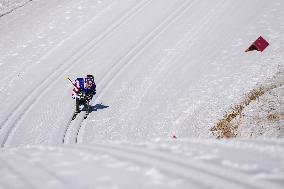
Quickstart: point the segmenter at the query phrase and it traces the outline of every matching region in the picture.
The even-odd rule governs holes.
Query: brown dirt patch
[[[242,101],[238,104],[233,106],[229,112],[224,115],[222,119],[217,122],[210,130],[213,134],[215,136],[218,138],[231,138],[236,136],[237,135],[237,131],[240,124],[240,119],[242,115],[242,112],[246,106],[248,106],[251,102],[256,100],[261,96],[267,92],[275,88],[279,87],[283,85],[283,83],[276,85],[272,85],[262,86],[258,88],[253,90],[247,94],[245,96],[244,100]],[[267,118],[269,120],[274,121],[279,120],[281,119],[283,115],[273,114],[269,114]]]

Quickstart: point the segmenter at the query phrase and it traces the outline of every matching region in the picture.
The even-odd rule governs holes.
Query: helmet
[[[90,74],[86,76],[88,77],[85,78],[85,82],[92,81],[90,82],[94,82],[94,76]]]
[[[87,77],[95,78],[94,77],[94,76],[90,74],[88,74]]]

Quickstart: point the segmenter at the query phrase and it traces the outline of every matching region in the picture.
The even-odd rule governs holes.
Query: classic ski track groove
[[[280,186],[272,183],[260,181],[251,183],[244,183],[243,181],[247,180],[247,176],[234,171],[217,166],[204,162],[198,162],[196,161],[192,162],[184,157],[182,157],[163,152],[158,152],[154,150],[137,147],[133,146],[133,147],[118,145],[120,144],[108,144],[94,143],[94,145],[90,146],[75,145],[65,146],[65,147],[73,149],[82,150],[94,154],[100,152],[110,154],[116,157],[128,160],[147,165],[154,165],[158,168],[165,171],[182,177],[188,180],[192,180],[207,186],[211,186],[213,185],[219,188],[224,188],[225,185],[227,189],[228,188],[264,188],[262,189],[271,188],[281,188]]]
[[[69,70],[74,66],[69,66],[71,61],[71,65],[75,64],[79,60],[85,55],[89,53],[92,50],[97,47],[120,26],[128,20],[129,18],[137,13],[151,2],[153,0],[144,0],[129,9],[129,10],[116,20],[103,32],[97,37],[94,38],[81,46],[80,50],[69,58],[69,60],[65,60],[64,63],[55,68],[48,78],[46,78],[39,84],[35,90],[31,92],[29,96],[22,101],[12,112],[1,125],[0,129],[1,131],[0,135],[5,135],[1,139],[1,147],[4,147],[6,142],[8,138],[12,132],[12,130],[16,128],[16,124],[20,122],[22,119],[29,111],[38,100],[44,94],[48,91],[52,85],[50,84],[55,80],[59,80],[60,76],[62,76]],[[77,29],[80,30],[81,28]]]
[[[55,179],[56,180],[60,183],[62,188],[71,188],[71,186],[68,186],[66,182],[62,179],[55,173],[51,171],[40,163],[36,161],[37,162],[29,162],[28,160],[32,158],[25,153],[20,151],[17,151],[15,155],[11,158],[19,159],[15,161],[17,162],[21,162],[22,161],[26,163],[29,168],[29,170],[36,174],[40,176],[42,175],[42,172],[47,174],[51,179]],[[27,178],[26,177],[26,175],[21,175],[23,174],[17,173],[26,180],[28,181],[29,180],[28,178],[32,178],[33,177],[27,174]],[[36,185],[38,186],[32,187],[35,188],[41,188],[41,185]],[[46,181],[46,175],[43,175],[45,176],[41,179],[45,179]],[[31,186],[33,184],[32,180],[34,180],[33,178],[30,183]],[[7,157],[4,158],[6,159],[10,159],[9,156]],[[8,164],[7,161],[6,164]]]
[[[191,1],[185,1],[171,12],[169,15],[167,15],[165,19],[148,34],[132,49],[116,63],[107,74],[103,78],[101,82],[101,85],[105,86],[100,93],[94,100],[89,103],[92,104],[96,104],[98,101],[104,94],[110,86],[115,79],[127,68],[127,66],[134,62],[134,60],[139,54],[143,52],[143,50],[155,40],[158,35],[164,31],[177,19],[182,15],[190,8],[194,1],[195,0]],[[75,128],[76,132],[73,140],[73,142],[71,138],[71,143],[77,143],[78,141],[78,137],[84,118],[81,116],[79,116],[80,120],[78,125],[75,125],[76,129]],[[67,128],[71,124],[72,120],[71,118],[69,124],[68,122]],[[66,132],[63,139],[63,143],[65,143],[65,138]]]
[[[3,164],[4,163],[7,168],[11,170],[11,173],[12,171],[15,175],[19,176],[19,178],[23,181],[21,182],[25,183],[27,188],[36,189],[36,186],[35,188],[26,177],[17,171],[17,167],[16,169],[9,163],[7,162],[10,160],[5,158],[4,160],[0,155],[0,162],[1,160]]]
[[[31,0],[30,0],[26,2],[24,2],[24,3],[13,8],[7,11],[2,14],[0,14],[0,18],[5,16],[17,10],[18,9],[22,8],[23,7],[27,4],[31,2]]]
[[[67,184],[69,183],[67,183],[59,176],[55,173],[51,171],[45,166],[42,164],[38,162],[33,162],[35,163],[30,163],[31,164],[33,164],[31,165],[37,168],[35,169],[37,169],[48,174],[50,177],[56,179],[62,186],[62,188],[64,188],[68,189],[73,187]],[[21,158],[27,162],[29,162],[28,161],[31,157],[29,156],[25,153],[21,152],[17,152],[17,155],[19,155],[19,156],[15,156],[20,159]]]

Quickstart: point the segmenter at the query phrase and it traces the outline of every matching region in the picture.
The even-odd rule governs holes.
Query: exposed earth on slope
[[[284,75],[283,66],[281,66],[278,73],[272,78],[267,81],[259,87],[246,94],[243,101],[231,107],[227,114],[210,129],[217,138],[224,138],[239,137],[244,138],[267,137],[284,137],[284,103],[283,99],[284,93]]]

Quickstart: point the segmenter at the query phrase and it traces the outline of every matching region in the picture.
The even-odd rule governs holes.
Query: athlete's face
[[[86,81],[86,88],[89,88],[87,89],[91,88],[92,84],[92,82],[90,81]]]

